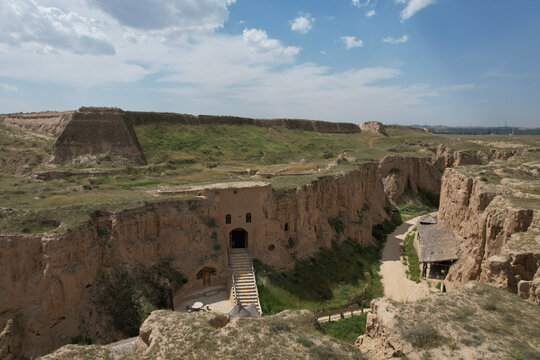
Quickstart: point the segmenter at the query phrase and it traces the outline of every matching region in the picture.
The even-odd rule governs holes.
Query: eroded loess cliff
[[[440,201],[439,220],[445,224],[461,238],[461,252],[459,261],[451,267],[447,279],[449,287],[456,287],[472,280],[490,283],[509,290],[533,302],[540,303],[540,237],[537,230],[540,225],[540,211],[533,206],[529,208],[520,205],[527,205],[512,200],[512,195],[508,192],[507,187],[490,184],[480,177],[468,176],[455,169],[447,169],[443,175]]]
[[[409,201],[421,191],[433,194],[439,194],[441,186],[441,179],[442,171],[434,166],[430,158],[407,157],[399,156],[386,156],[381,161],[379,167],[384,186],[384,191],[391,202],[395,205]]]
[[[163,201],[113,213],[97,212],[89,222],[76,228],[60,230],[42,235],[0,237],[0,267],[4,270],[0,274],[0,352],[2,359],[14,359],[21,355],[34,356],[48,353],[78,336],[87,337],[98,343],[107,343],[127,336],[113,327],[111,321],[94,302],[99,273],[107,273],[119,266],[129,270],[141,265],[151,268],[167,258],[171,267],[182,274],[188,281],[181,291],[187,292],[203,288],[203,281],[196,274],[205,267],[213,268],[212,284],[226,285],[229,277],[228,260],[229,236],[225,221],[226,206],[244,196],[247,203],[255,204],[260,214],[254,211],[252,224],[256,229],[249,239],[252,255],[271,265],[281,269],[292,268],[295,259],[302,259],[331,244],[337,233],[329,223],[329,218],[338,217],[347,225],[338,235],[339,240],[350,237],[367,246],[371,241],[371,227],[389,218],[384,208],[388,205],[377,164],[364,164],[357,170],[344,175],[321,178],[309,185],[291,191],[274,191],[268,187],[250,189],[227,189],[216,199],[216,189],[203,191],[202,195],[192,199]],[[284,231],[284,223],[288,223],[288,231]],[[228,195],[234,200],[226,201]]]
[[[209,207],[207,202],[192,200],[149,205],[115,214],[101,214],[87,224],[63,233],[51,233],[40,236],[1,236],[0,241],[0,265],[2,269],[0,276],[0,326],[9,332],[9,336],[0,339],[1,359],[13,359],[21,355],[32,356],[47,353],[81,335],[97,340],[108,342],[125,335],[113,329],[109,319],[97,311],[92,299],[93,289],[99,272],[117,265],[130,267],[139,264],[154,265],[161,259],[172,257],[172,266],[181,271],[187,271],[206,258],[215,256],[212,246],[207,240],[211,232],[206,223]]]

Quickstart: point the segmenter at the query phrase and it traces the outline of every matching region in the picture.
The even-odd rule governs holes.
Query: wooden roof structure
[[[444,226],[443,224],[435,223],[422,224],[420,220],[417,226],[418,233],[419,257],[419,263],[449,261],[458,259],[458,241],[453,232]]]

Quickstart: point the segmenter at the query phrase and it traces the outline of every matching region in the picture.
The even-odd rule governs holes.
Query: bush
[[[414,346],[420,348],[428,348],[435,347],[442,338],[436,329],[431,324],[423,322],[419,322],[406,329],[403,334],[406,340],[410,342]]]
[[[345,226],[341,219],[337,217],[333,217],[328,219],[328,222],[332,228],[333,228],[337,235],[339,235],[344,232]]]
[[[296,339],[298,343],[302,345],[307,348],[310,348],[315,345],[314,344],[311,340],[304,335],[301,335]]]
[[[359,336],[364,334],[366,326],[367,312],[361,315],[348,318],[337,321],[323,323],[322,326],[326,333],[331,336],[349,343],[354,344]]]
[[[165,300],[169,290],[175,291],[186,282],[181,274],[170,266],[170,259],[163,259],[157,264],[150,268],[140,265],[130,270],[122,266],[114,266],[110,272],[101,271],[97,278],[92,295],[92,299],[98,310],[110,316],[115,328],[131,336],[136,336],[142,323],[153,310],[166,307]]]
[[[314,359],[327,360],[331,360],[335,359],[336,360],[340,359],[339,355],[335,353],[331,345],[317,345],[319,346],[312,347],[309,352],[311,357]]]

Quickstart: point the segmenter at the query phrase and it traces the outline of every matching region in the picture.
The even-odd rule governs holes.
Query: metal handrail
[[[261,316],[263,315],[262,310],[262,308],[260,304],[260,299],[258,291],[256,276],[256,274],[253,266],[253,262],[251,262],[251,267],[254,279],[255,286],[255,290],[257,297],[257,301],[259,312]]]

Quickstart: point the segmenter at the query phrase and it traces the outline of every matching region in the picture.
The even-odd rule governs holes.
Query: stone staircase
[[[229,263],[232,279],[232,287],[233,299],[236,304],[241,304],[244,308],[253,303],[256,305],[258,312],[262,315],[258,292],[256,284],[255,275],[251,258],[246,249],[231,249],[229,255]]]

